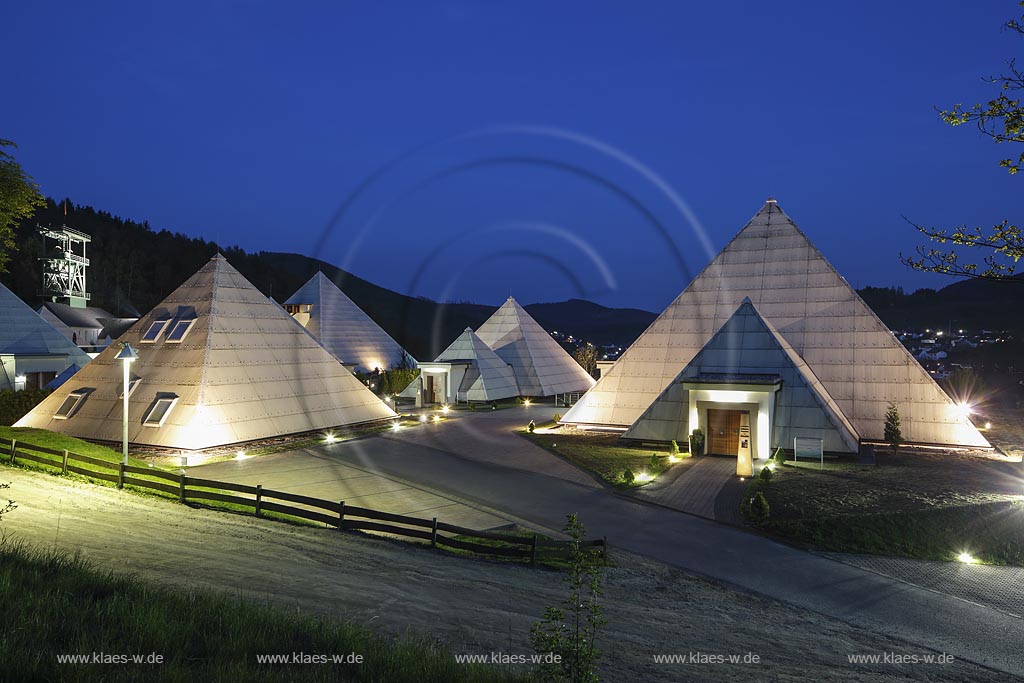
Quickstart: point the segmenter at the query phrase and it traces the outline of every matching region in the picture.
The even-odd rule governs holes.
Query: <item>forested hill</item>
[[[93,303],[116,314],[131,315],[134,309],[145,314],[219,251],[260,290],[282,302],[319,269],[336,281],[345,293],[418,359],[432,359],[467,326],[477,327],[494,311],[494,307],[474,304],[442,304],[422,298],[409,297],[376,285],[319,260],[300,255],[265,252],[248,253],[243,250],[164,230],[154,231],[148,223],[125,220],[111,214],[67,201],[68,210],[66,219],[62,204],[48,199],[46,207],[16,229],[17,250],[8,272],[0,279],[20,297],[35,308],[39,304],[41,240],[36,231],[36,225],[67,226],[90,235],[88,281]],[[556,329],[596,343],[629,343],[648,326],[656,314],[633,309],[611,309],[577,299],[564,302],[526,305],[527,309],[545,329]]]
[[[93,295],[92,303],[119,315],[150,310],[219,251],[260,290],[282,302],[319,269],[332,278],[354,301],[418,359],[432,359],[467,326],[476,328],[495,310],[490,306],[471,304],[442,304],[422,298],[410,297],[376,285],[319,260],[300,255],[265,252],[248,253],[243,250],[164,230],[154,231],[148,224],[125,220],[90,207],[75,206],[69,201],[66,219],[61,205],[49,199],[46,208],[17,228],[17,250],[2,281],[31,306],[39,305],[41,240],[36,231],[36,225],[67,225],[92,236],[88,287]],[[1024,277],[1018,276],[1016,283],[956,282],[938,291],[927,289],[908,294],[899,289],[868,287],[858,291],[888,326],[897,329],[936,327],[1007,329],[1024,329]],[[629,344],[655,319],[655,313],[633,309],[614,309],[575,299],[562,302],[525,305],[528,311],[544,327],[601,344]]]

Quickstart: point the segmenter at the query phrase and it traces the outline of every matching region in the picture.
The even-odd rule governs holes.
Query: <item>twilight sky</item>
[[[920,241],[900,216],[939,225],[1021,219],[1024,179],[1011,177],[995,163],[1012,151],[998,147],[966,127],[955,130],[941,123],[932,107],[991,99],[995,91],[979,77],[997,73],[1024,44],[1000,25],[1020,11],[1016,2],[665,2],[170,3],[19,3],[6,7],[1,55],[8,65],[0,136],[18,142],[17,157],[46,193],[168,229],[253,249],[312,254],[397,291],[443,299],[498,304],[510,291],[525,303],[583,297],[608,305],[661,310],[772,195],[853,285],[943,286],[950,280],[908,272],[897,259]]]

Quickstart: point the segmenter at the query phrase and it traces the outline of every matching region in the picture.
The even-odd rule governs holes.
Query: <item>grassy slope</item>
[[[954,560],[963,551],[987,563],[1024,565],[1024,500],[1011,498],[1004,493],[987,493],[950,477],[945,489],[933,489],[927,485],[928,473],[923,471],[916,478],[896,467],[867,468],[853,465],[826,465],[826,472],[816,472],[817,465],[796,468],[789,464],[776,470],[772,483],[752,482],[744,498],[749,499],[757,491],[764,493],[771,507],[771,519],[763,530],[801,546],[828,551],[889,555],[932,560]],[[970,481],[971,473],[964,472],[964,480]]]
[[[540,434],[524,431],[520,434],[537,445],[596,475],[605,482],[617,488],[631,488],[642,484],[638,482],[627,486],[622,476],[625,469],[629,468],[636,474],[643,472],[659,475],[668,464],[667,459],[668,452],[664,449],[642,448],[621,445],[616,434],[556,430],[552,432]],[[658,455],[658,467],[651,468],[651,455]]]
[[[147,680],[162,681],[218,680],[223,681],[388,681],[530,681],[524,672],[514,675],[486,667],[457,664],[449,652],[427,640],[392,640],[375,635],[363,626],[323,617],[312,617],[222,594],[174,591],[133,577],[99,572],[78,558],[52,551],[35,551],[7,543],[0,546],[0,598],[7,626],[0,637],[0,667],[4,680],[121,681]],[[256,654],[290,654],[294,652],[331,655],[362,654],[364,664],[292,664],[258,665]],[[164,655],[164,664],[57,664],[56,655],[93,653]]]
[[[15,439],[36,446],[55,449],[66,449],[75,453],[116,463],[121,461],[122,457],[121,453],[108,447],[91,443],[75,437],[41,429],[31,428],[0,427],[0,438]],[[146,466],[145,462],[129,457],[130,464],[138,466]]]

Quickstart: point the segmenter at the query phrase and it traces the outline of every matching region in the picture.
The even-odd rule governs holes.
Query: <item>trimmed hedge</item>
[[[0,426],[10,426],[42,401],[51,392],[47,390],[25,390],[21,391],[4,390],[0,392]]]

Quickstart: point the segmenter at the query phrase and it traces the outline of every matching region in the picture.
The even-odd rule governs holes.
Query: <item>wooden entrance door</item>
[[[708,409],[708,453],[713,454],[737,456],[738,452],[741,416],[743,411],[730,410]]]

